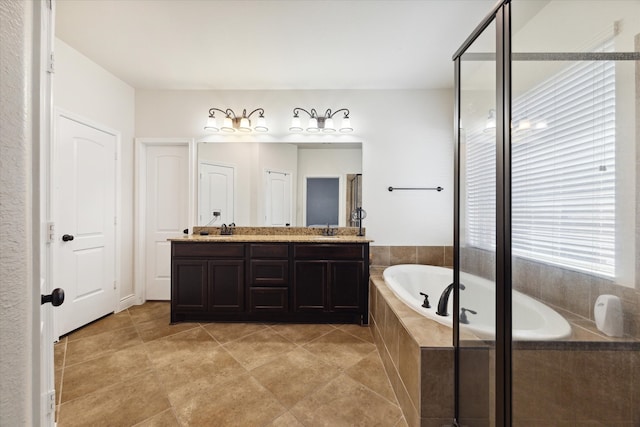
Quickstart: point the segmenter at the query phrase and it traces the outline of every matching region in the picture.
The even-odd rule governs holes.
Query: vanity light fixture
[[[242,116],[238,117],[233,110],[229,109],[223,110],[216,108],[210,108],[207,122],[204,128],[206,131],[216,132],[220,131],[232,133],[237,131],[247,133],[254,131],[259,132],[267,132],[266,120],[264,116],[264,108],[258,108],[252,111],[248,115],[246,109],[243,109]],[[222,125],[218,126],[217,118],[215,116],[216,110],[224,115]],[[255,122],[255,126],[252,126],[252,122],[250,118],[254,113],[258,113],[258,116]]]
[[[297,107],[293,109],[293,115],[290,128],[288,129],[292,132],[301,132],[305,130],[302,126],[299,114],[301,111],[306,113],[310,117],[306,128],[306,132],[315,133],[321,132],[326,133],[333,133],[337,131],[341,133],[346,133],[353,132],[350,121],[349,110],[345,108],[342,108],[332,112],[332,109],[327,109],[321,117],[314,108],[309,111],[302,108]],[[343,112],[343,115],[340,128],[336,129],[333,117],[339,112]]]

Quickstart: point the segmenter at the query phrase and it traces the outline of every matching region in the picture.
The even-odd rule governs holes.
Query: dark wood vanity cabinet
[[[245,244],[172,244],[171,313],[171,321],[175,322],[183,320],[198,320],[205,319],[211,313],[242,313],[245,309]]]
[[[171,322],[208,320],[227,321],[339,322],[360,323],[366,324],[368,318],[369,243],[240,243],[188,242],[172,241]]]

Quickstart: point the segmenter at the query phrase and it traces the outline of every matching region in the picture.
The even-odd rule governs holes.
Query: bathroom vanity
[[[330,237],[314,235],[243,235],[223,236],[215,235],[192,235],[171,240],[171,322],[192,321],[260,321],[318,323],[368,323],[369,241],[363,237],[344,235]]]

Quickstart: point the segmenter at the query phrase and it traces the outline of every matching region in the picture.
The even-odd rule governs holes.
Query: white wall
[[[136,137],[205,137],[203,127],[210,107],[229,108],[239,111],[263,107],[270,129],[270,134],[249,138],[215,136],[210,140],[284,142],[362,142],[363,207],[369,213],[364,223],[368,236],[375,240],[374,245],[451,245],[453,228],[453,94],[451,90],[394,90],[380,91],[358,90],[321,91],[172,91],[136,90]],[[294,107],[315,108],[319,111],[348,107],[351,111],[351,121],[356,131],[350,136],[314,136],[289,134],[288,129]],[[387,191],[388,186],[401,187],[444,187],[445,191]]]
[[[38,52],[38,10],[40,6],[39,2],[5,1],[0,8],[0,162],[0,287],[2,294],[0,307],[0,425],[40,425],[39,402],[40,380],[39,357],[40,353],[39,338],[39,302],[33,297],[39,293],[38,244],[34,243],[39,237],[37,232],[38,210],[37,164],[38,152],[38,92],[32,80],[38,78],[32,55]]]
[[[121,137],[120,144],[121,150],[120,163],[121,167],[120,184],[120,217],[118,221],[118,230],[121,243],[120,262],[119,295],[121,300],[134,294],[133,283],[133,174],[135,99],[135,90],[57,38],[55,42],[56,66],[53,94],[54,106],[119,132]]]
[[[297,224],[301,225],[305,224],[306,210],[303,208],[306,200],[306,177],[340,177],[340,205],[339,220],[340,226],[346,226],[346,188],[348,184],[346,177],[347,174],[354,174],[362,172],[362,149],[305,149],[303,145],[298,151],[297,206],[296,212],[298,213]]]

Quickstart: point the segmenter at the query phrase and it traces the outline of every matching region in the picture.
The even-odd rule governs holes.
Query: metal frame
[[[511,135],[510,131],[511,105],[511,19],[510,0],[500,0],[454,54],[455,94],[454,133],[455,138],[454,185],[454,283],[460,284],[460,190],[461,154],[460,145],[461,67],[462,55],[494,20],[496,24],[496,54],[471,54],[473,59],[496,60],[496,139],[496,175],[496,337],[495,382],[496,386],[495,413],[495,425],[499,427],[512,426],[512,313],[511,298],[512,294],[511,267]],[[458,425],[460,405],[459,397],[460,383],[460,375],[459,286],[454,286],[454,314],[455,408],[454,425]]]

